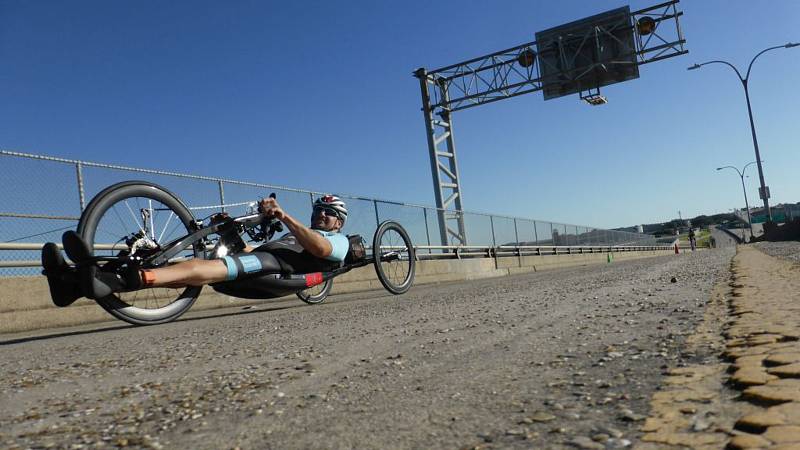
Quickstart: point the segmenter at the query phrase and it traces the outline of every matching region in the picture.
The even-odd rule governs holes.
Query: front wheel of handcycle
[[[374,235],[372,250],[375,269],[380,282],[388,291],[394,294],[403,294],[410,288],[414,281],[416,256],[414,247],[405,229],[395,221],[386,221],[380,224]]]
[[[323,302],[327,297],[332,287],[333,279],[329,279],[320,284],[309,288],[300,292],[296,293],[297,297],[307,304],[318,304]]]
[[[146,181],[126,181],[108,187],[93,198],[81,216],[77,231],[89,246],[95,256],[115,258],[128,256],[132,254],[144,256],[158,251],[160,247],[192,232],[194,216],[179,198],[164,188]],[[148,325],[169,322],[179,317],[191,307],[201,292],[202,286],[174,288],[161,287],[112,294],[103,298],[96,299],[97,303],[113,316],[126,322],[137,325]],[[170,265],[175,263],[206,256],[202,241],[189,246],[165,265]],[[149,268],[146,259],[141,268]]]

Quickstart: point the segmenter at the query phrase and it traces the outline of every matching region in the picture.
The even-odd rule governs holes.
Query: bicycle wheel
[[[415,274],[415,251],[412,243],[407,233],[401,225],[392,221],[386,221],[380,224],[374,236],[372,249],[375,268],[380,282],[388,291],[394,294],[403,294],[412,286]]]
[[[145,256],[156,251],[161,244],[168,243],[191,232],[193,216],[187,207],[174,195],[160,186],[145,181],[129,181],[112,185],[95,196],[81,216],[77,231],[89,245],[94,255],[112,257],[129,254]],[[201,292],[202,287],[170,288],[160,287],[129,292],[116,293],[96,300],[105,310],[115,317],[132,324],[141,325],[165,323],[176,319],[191,307]],[[167,264],[205,256],[204,247],[199,243],[186,249]],[[141,267],[149,268],[146,260]]]
[[[296,294],[298,298],[299,298],[306,303],[311,304],[318,304],[323,302],[327,297],[332,287],[333,279],[329,279],[319,285],[313,286]]]

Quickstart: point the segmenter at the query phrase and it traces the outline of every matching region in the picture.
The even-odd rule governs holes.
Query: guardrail
[[[434,246],[423,245],[414,246],[417,260],[452,259],[459,259],[481,257],[487,258],[533,256],[603,253],[670,250],[673,246],[495,246]],[[0,251],[17,250],[41,251],[44,243],[0,243]],[[37,260],[0,260],[0,268],[22,268],[41,267],[41,262]],[[113,249],[114,245],[99,245],[98,248]],[[63,248],[61,244],[57,244],[59,248]]]

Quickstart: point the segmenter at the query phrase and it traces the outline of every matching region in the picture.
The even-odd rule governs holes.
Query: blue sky
[[[436,68],[533,40],[535,32],[626,4],[616,1],[391,2],[387,1],[226,2],[18,1],[0,0],[0,148],[25,152],[370,196],[433,206],[434,202],[418,83],[411,73],[416,67]],[[719,64],[688,72],[686,66],[711,59],[726,59],[743,69],[760,49],[800,39],[800,2],[794,0],[732,1],[681,1],[682,26],[690,54],[641,67],[640,79],[602,89],[610,104],[590,108],[573,96],[544,102],[539,92],[456,113],[454,123],[465,209],[603,227],[613,227],[670,220],[680,209],[684,217],[725,211],[743,204],[739,180],[733,172],[715,172],[714,167],[731,164],[740,167],[754,159],[743,91],[733,72]],[[800,48],[766,53],[754,66],[750,88],[765,174],[775,203],[800,201],[800,149],[798,145]],[[756,171],[747,181],[750,204],[758,204]],[[632,10],[659,2],[631,1]]]

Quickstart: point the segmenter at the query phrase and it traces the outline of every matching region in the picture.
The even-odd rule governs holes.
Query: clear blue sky
[[[416,67],[436,68],[533,40],[534,32],[626,4],[618,1],[503,1],[499,2],[355,1],[268,2],[264,1],[0,1],[0,148],[69,158],[178,171],[434,205],[418,83],[411,73]],[[685,217],[743,206],[739,180],[733,172],[714,172],[717,165],[743,165],[754,159],[743,92],[733,72],[718,64],[687,73],[686,66],[711,59],[726,59],[743,69],[757,50],[800,39],[800,1],[691,0],[680,3],[689,54],[642,67],[640,79],[603,89],[610,104],[590,108],[574,96],[546,102],[536,93],[457,113],[454,119],[465,209],[603,227],[613,227],[670,220],[680,209]],[[751,93],[767,183],[771,186],[773,203],[800,201],[800,110],[800,48],[774,51],[761,57],[752,72]],[[751,203],[758,204],[756,171],[747,181]],[[632,10],[659,3],[634,0]]]

